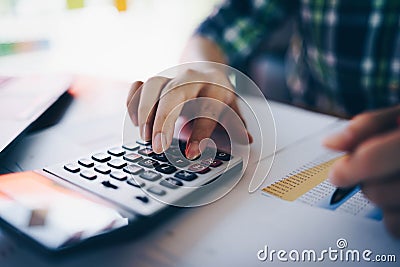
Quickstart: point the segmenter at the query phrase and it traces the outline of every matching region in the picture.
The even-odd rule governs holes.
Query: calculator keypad
[[[107,154],[103,153],[97,153],[93,155],[92,158],[93,159],[99,162],[103,162],[101,163],[109,161],[111,158],[112,157]]]
[[[138,181],[138,180],[133,178],[129,178],[127,181],[128,184],[139,188],[142,187],[146,186],[145,185],[145,183],[143,182]]]
[[[84,178],[89,180],[93,180],[97,178],[96,172],[95,174],[93,171],[89,170],[84,170],[82,171],[81,171],[80,175]]]
[[[94,164],[93,160],[87,158],[83,158],[79,160],[78,159],[78,163],[83,166],[86,167],[88,167],[89,168],[94,166]]]
[[[152,157],[156,160],[162,162],[168,162],[168,159],[166,155],[164,154],[166,153],[162,153],[160,154],[156,154]]]
[[[64,169],[70,172],[75,173],[79,172],[80,170],[80,168],[78,164],[74,163],[71,163],[64,165]]]
[[[102,185],[108,188],[114,189],[118,189],[118,186],[107,180],[105,181],[104,182],[103,180]]]
[[[127,161],[132,162],[136,162],[142,159],[142,156],[139,155],[135,153],[128,153],[130,154],[126,154],[123,158]]]
[[[127,172],[126,173],[135,175],[143,171],[143,168],[140,167],[136,165],[132,164],[131,165],[127,165],[129,166],[124,167],[123,171]]]
[[[110,177],[116,179],[120,181],[123,181],[127,179],[127,174],[121,171],[117,171],[119,170],[111,172]]]
[[[147,180],[151,181],[155,181],[161,178],[161,175],[155,172],[149,170],[147,171],[146,171],[140,174],[139,177],[140,177]]]
[[[199,174],[204,174],[210,171],[210,168],[200,163],[195,163],[197,164],[191,164],[193,165],[189,166],[188,170],[192,172],[201,173]]]
[[[45,170],[88,190],[112,200],[124,207],[144,215],[150,215],[165,206],[165,204],[147,196],[148,194],[161,199],[169,198],[178,199],[184,196],[182,188],[194,189],[222,174],[227,167],[226,161],[231,160],[232,156],[224,152],[217,151],[214,157],[208,156],[193,160],[188,160],[184,156],[185,143],[174,140],[171,146],[165,153],[157,154],[151,149],[151,142],[140,141],[113,147],[104,150],[65,164],[48,167]]]
[[[127,163],[123,160],[119,158],[115,158],[113,159],[107,163],[110,167],[118,169],[122,169],[123,167],[127,166]]]
[[[153,168],[160,164],[155,160],[150,158],[145,158],[147,159],[144,159],[138,162],[138,164],[144,167],[149,168]]]
[[[127,144],[123,144],[122,147],[127,150],[132,151],[134,151],[138,149],[139,147],[140,146],[136,143],[125,143]]]
[[[138,153],[144,156],[148,156],[149,157],[154,155],[155,154],[152,149],[148,148],[145,148],[138,150]]]
[[[161,173],[166,174],[170,174],[174,173],[177,169],[173,166],[168,164],[163,164],[156,166],[155,170]]]
[[[170,177],[170,178],[163,179],[160,183],[160,185],[164,186],[171,189],[175,189],[181,186],[183,186],[183,184],[180,180],[173,178]]]
[[[195,173],[184,170],[180,170],[182,171],[177,172],[175,175],[176,178],[186,181],[192,181],[198,177]]]
[[[108,174],[112,171],[111,170],[108,166],[104,165],[98,165],[96,166],[95,166],[94,170],[102,174]]]
[[[119,157],[125,154],[126,153],[124,149],[121,147],[112,147],[114,148],[110,148],[108,151],[109,154],[114,156]]]
[[[156,195],[161,196],[165,195],[166,193],[166,191],[161,188],[156,186],[151,186],[153,187],[150,187],[147,191]]]

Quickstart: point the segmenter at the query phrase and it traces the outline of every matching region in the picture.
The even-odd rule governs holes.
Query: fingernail
[[[188,145],[185,152],[187,158],[191,160],[197,158],[200,154],[199,146],[199,142],[197,141],[190,141]]]
[[[168,147],[168,141],[167,134],[163,133],[161,133],[161,134],[162,150],[165,151]]]
[[[141,125],[140,128],[140,135],[142,140],[146,139],[145,138],[145,125]]]
[[[161,153],[165,151],[168,147],[168,141],[167,134],[161,132],[156,134],[153,140],[153,148],[154,152],[159,153]]]
[[[142,126],[141,133],[142,136],[141,136],[144,141],[149,141],[151,138],[151,129],[149,124],[145,124]]]
[[[161,133],[157,133],[152,141],[153,145],[152,147],[155,153],[162,153],[162,137]]]

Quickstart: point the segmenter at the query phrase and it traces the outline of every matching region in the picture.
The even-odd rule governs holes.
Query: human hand
[[[382,209],[385,223],[389,231],[396,237],[400,237],[400,131],[399,127],[400,109],[400,105],[392,108],[361,114],[352,119],[348,127],[340,133],[330,136],[324,140],[324,145],[334,150],[347,151],[349,156],[339,160],[333,165],[329,176],[332,183],[339,187],[348,187],[357,184],[361,184],[362,192],[373,202]]]
[[[225,73],[217,69],[200,70],[188,69],[181,72],[173,78],[169,78],[158,76],[152,77],[144,83],[140,81],[133,82],[127,101],[128,112],[134,125],[139,127],[141,138],[147,141],[151,139],[153,150],[157,153],[161,153],[167,149],[170,145],[173,137],[175,124],[182,111],[187,103],[194,99],[198,99],[205,100],[197,102],[197,107],[191,106],[188,112],[200,114],[200,117],[194,120],[192,131],[188,140],[185,153],[187,158],[192,159],[196,158],[201,152],[200,141],[211,136],[211,135],[220,121],[230,121],[233,112],[226,112],[227,107],[231,108],[242,120],[233,87]],[[248,142],[252,142],[252,137],[246,131]],[[236,131],[243,131],[241,128]]]

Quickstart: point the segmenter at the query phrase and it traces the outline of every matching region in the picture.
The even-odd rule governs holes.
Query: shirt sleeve
[[[247,59],[263,40],[277,28],[290,16],[298,1],[292,0],[227,0],[214,10],[214,12],[204,21],[200,25],[196,30],[196,34],[203,36],[215,42],[223,51],[227,57],[229,65],[237,67],[243,66]]]

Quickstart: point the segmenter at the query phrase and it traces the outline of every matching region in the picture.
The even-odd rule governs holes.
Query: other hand
[[[331,149],[343,151],[347,151],[349,156],[337,161],[333,166],[329,175],[332,183],[340,187],[348,187],[356,184],[360,184],[363,192],[368,198],[383,210],[384,220],[387,227],[390,232],[397,237],[400,237],[400,131],[399,127],[400,109],[400,105],[382,110],[362,114],[357,116],[351,120],[349,126],[341,132],[331,136],[325,139],[324,144]]]

